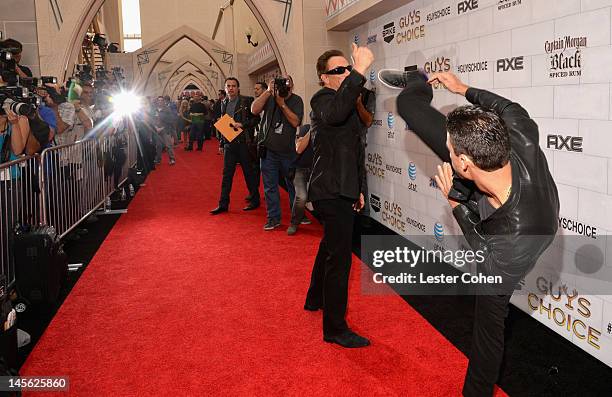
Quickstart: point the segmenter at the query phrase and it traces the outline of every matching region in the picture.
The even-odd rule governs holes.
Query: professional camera
[[[15,85],[17,80],[16,63],[13,57],[13,49],[8,48],[0,49],[0,77],[3,81],[9,85]]]
[[[53,76],[41,76],[40,81],[41,85],[50,84],[57,84],[57,78]]]
[[[90,65],[86,64],[79,64],[75,65],[75,75],[80,81],[80,82],[84,83],[93,81],[92,69]]]
[[[279,78],[275,78],[274,84],[275,94],[283,98],[285,98],[289,96],[289,87],[290,83],[289,83],[288,79],[280,77]]]
[[[0,111],[0,115],[5,115],[7,111],[11,111],[19,115],[29,115],[36,106],[38,102],[38,98],[29,93],[28,89],[23,87],[0,87],[0,102],[1,106]]]

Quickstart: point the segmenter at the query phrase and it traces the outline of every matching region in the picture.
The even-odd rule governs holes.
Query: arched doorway
[[[63,57],[63,77],[65,81],[69,77],[68,74],[72,72],[80,51],[81,51],[81,44],[87,30],[96,15],[104,4],[105,0],[84,0],[83,10],[74,28],[66,50]],[[243,0],[248,7],[257,19],[272,47],[282,73],[286,73],[285,63],[281,53],[268,24],[276,21],[268,21],[266,15],[262,14],[253,0]]]
[[[211,94],[210,90],[206,86],[203,81],[196,76],[190,74],[183,77],[172,89],[173,90],[168,90],[165,94],[169,96],[174,99],[178,97],[185,88],[190,84],[196,85],[202,93],[210,98]]]
[[[164,70],[169,72],[161,84],[162,91],[166,91],[168,84],[177,71],[181,68],[187,64],[191,64],[198,70],[202,72],[203,76],[207,79],[211,86],[215,87],[219,86],[221,80],[217,77],[216,79],[207,74],[214,71],[203,64],[192,56],[185,56],[180,58],[174,62]]]
[[[178,94],[185,86],[189,84],[189,81],[195,81],[202,92],[210,98],[214,93],[206,83],[201,77],[193,73],[189,73],[184,76],[180,78],[176,84],[171,87],[169,87],[164,91],[164,95],[169,95],[174,99]]]

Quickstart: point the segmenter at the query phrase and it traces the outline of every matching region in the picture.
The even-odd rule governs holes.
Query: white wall
[[[548,318],[546,311],[530,308],[527,294],[513,296],[513,303],[567,339],[612,367],[612,297],[602,295],[603,280],[612,280],[612,237],[608,237],[612,228],[612,46],[612,0],[471,0],[472,9],[459,9],[466,2],[457,0],[435,1],[417,0],[351,31],[351,39],[365,45],[368,41],[377,58],[369,77],[377,92],[377,125],[368,133],[368,180],[371,194],[379,197],[382,209],[371,211],[372,217],[403,235],[426,236],[433,245],[435,224],[444,231],[444,244],[454,245],[452,235],[460,232],[445,200],[429,181],[440,161],[409,131],[397,113],[395,98],[398,92],[384,87],[374,79],[381,68],[403,68],[412,64],[424,69],[427,63],[439,59],[469,85],[490,90],[521,103],[539,124],[541,143],[559,189],[561,205],[560,217],[574,220],[597,230],[596,237],[564,239],[565,246],[551,248],[528,278],[526,288],[559,309],[556,315],[581,321],[576,334]],[[564,271],[556,285],[564,284],[574,288],[590,307],[590,316],[584,316],[563,302],[557,303],[535,286],[538,275],[550,279],[554,268]],[[567,37],[583,40],[579,53],[580,65],[556,70],[552,68],[553,57],[576,57],[576,48],[561,50],[547,48],[546,43]],[[435,88],[433,105],[445,112],[466,103],[466,99]],[[582,152],[568,151],[568,147],[548,147],[548,135],[572,136],[582,140]],[[513,70],[497,69],[498,59],[522,59],[522,66]],[[591,261],[597,258],[596,273],[581,272],[581,254]],[[583,325],[599,339],[593,344],[581,337]],[[386,42],[382,27],[392,23],[396,34]],[[558,233],[563,236],[578,235],[562,225]],[[466,72],[472,65],[485,63],[485,70]],[[390,209],[399,206],[402,215],[398,217],[385,208],[385,201]]]

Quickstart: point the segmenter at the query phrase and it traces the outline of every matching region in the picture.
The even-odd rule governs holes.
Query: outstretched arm
[[[528,112],[517,103],[511,101],[492,92],[467,86],[463,83],[453,74],[448,72],[436,73],[431,76],[429,82],[438,81],[444,85],[450,91],[465,96],[468,101],[474,104],[493,111],[503,120],[510,134],[516,137],[519,136],[532,144],[538,145],[538,131],[537,126],[534,121],[530,118]]]

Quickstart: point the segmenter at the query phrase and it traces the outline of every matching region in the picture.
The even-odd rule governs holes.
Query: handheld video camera
[[[275,78],[274,85],[275,95],[277,95],[283,98],[285,98],[289,96],[289,86],[290,84],[287,78],[277,77],[279,78]]]

